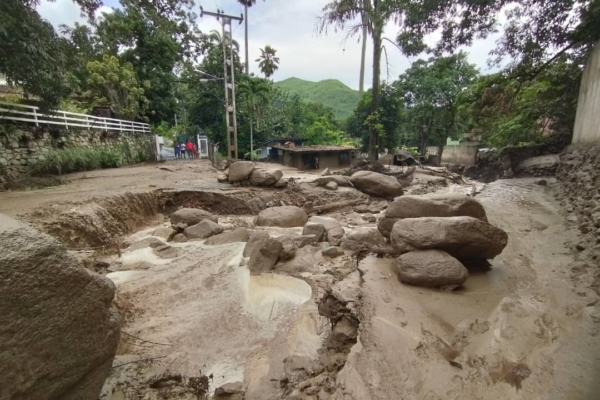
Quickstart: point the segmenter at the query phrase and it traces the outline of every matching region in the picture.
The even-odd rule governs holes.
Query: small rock
[[[248,242],[250,235],[249,231],[245,228],[241,227],[242,228],[237,228],[231,231],[227,231],[216,235],[209,238],[203,243],[206,245],[219,245],[238,242]]]
[[[377,221],[376,217],[372,214],[371,213],[367,213],[367,214],[362,215],[362,219],[367,222],[372,223],[376,222]]]
[[[312,234],[308,235],[304,235],[292,237],[295,244],[298,248],[302,248],[308,245],[316,244],[318,243],[317,236]]]
[[[232,382],[234,383],[229,383],[217,388],[214,393],[213,400],[243,400],[245,391],[244,387],[242,382]]]
[[[296,254],[296,246],[292,236],[290,235],[284,235],[277,238],[276,239],[281,242],[282,246],[281,252],[279,256],[279,261],[283,262],[288,261],[294,258]]]
[[[150,247],[153,248],[164,245],[165,243],[157,238],[151,237],[139,241],[134,243],[129,246],[127,250],[129,251],[133,251],[141,249]]]
[[[302,235],[314,235],[316,238],[316,242],[322,242],[326,233],[326,230],[324,225],[320,223],[315,223],[309,222],[304,226],[303,230]]]
[[[331,174],[330,170],[328,169],[330,168],[327,168],[321,172],[320,175],[321,176],[330,176]]]
[[[179,223],[184,223],[190,226],[197,224],[206,219],[213,221],[214,223],[218,223],[218,217],[211,213],[207,211],[201,209],[191,208],[183,208],[171,214],[170,219],[172,224],[175,225]]]
[[[278,188],[282,188],[287,186],[288,184],[288,179],[283,177],[277,181],[274,185],[274,187]]]
[[[157,256],[162,259],[170,259],[178,257],[180,254],[180,249],[167,245],[163,245],[159,247],[158,247],[153,250],[153,253]]]
[[[581,243],[580,243],[575,246],[575,248],[576,250],[581,252],[582,251],[583,251],[587,248]]]
[[[179,234],[174,235],[172,239],[172,242],[181,243],[186,242],[188,241],[187,237],[183,234],[181,233],[177,233]]]
[[[573,223],[577,223],[578,221],[578,219],[576,215],[569,215],[566,219],[568,220],[566,221]]]
[[[344,255],[344,251],[340,248],[336,246],[332,246],[328,247],[322,251],[322,255],[332,258],[335,258]]]
[[[539,180],[536,180],[534,183],[538,185],[545,186],[549,183],[546,180],[542,179]]]
[[[180,233],[184,231],[188,226],[188,224],[179,222],[181,223],[179,223],[172,225],[172,229],[177,232]]]
[[[228,182],[228,178],[227,175],[223,174],[218,174],[217,179],[218,182],[221,183],[226,183]]]
[[[334,191],[338,189],[338,186],[336,182],[331,181],[325,185],[325,189]]]

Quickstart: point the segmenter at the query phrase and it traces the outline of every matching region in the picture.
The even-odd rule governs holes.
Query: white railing
[[[118,119],[100,117],[59,110],[48,113],[40,113],[39,107],[12,103],[4,102],[0,102],[0,122],[4,120],[27,122],[35,124],[35,126],[46,125],[56,125],[65,127],[67,130],[72,127],[91,129],[97,129],[107,131],[132,132],[150,133],[151,131],[149,124]]]

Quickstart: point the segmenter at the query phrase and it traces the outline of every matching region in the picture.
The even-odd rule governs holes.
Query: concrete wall
[[[580,90],[572,143],[587,143],[600,141],[600,41],[596,45],[585,67],[581,82]]]
[[[442,155],[442,163],[456,164],[468,166],[475,165],[479,145],[470,143],[463,143],[457,146],[445,146]],[[427,149],[427,156],[438,154],[438,146],[429,146]]]
[[[154,134],[105,132],[100,131],[70,130],[62,130],[50,132],[47,128],[22,127],[15,127],[7,130],[10,134],[0,136],[0,175],[10,179],[28,174],[33,166],[38,162],[45,159],[50,152],[66,147],[90,148],[99,147],[115,147],[127,144],[132,153],[143,151],[151,158],[155,151]]]

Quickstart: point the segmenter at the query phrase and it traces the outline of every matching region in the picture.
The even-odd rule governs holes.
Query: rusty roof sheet
[[[329,152],[350,151],[357,149],[353,146],[324,145],[300,146],[294,146],[286,147],[282,145],[272,146],[274,148],[292,152]]]

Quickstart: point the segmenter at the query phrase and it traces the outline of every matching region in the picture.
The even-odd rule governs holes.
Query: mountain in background
[[[335,79],[331,79],[314,82],[304,80],[292,77],[276,83],[280,88],[286,89],[292,94],[297,94],[302,98],[309,101],[322,104],[332,108],[337,119],[342,120],[350,116],[356,107],[359,99],[358,91],[354,90]]]

